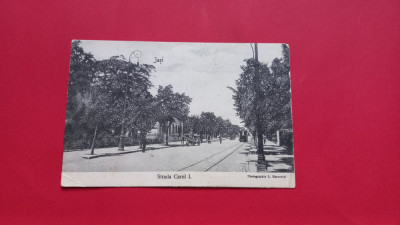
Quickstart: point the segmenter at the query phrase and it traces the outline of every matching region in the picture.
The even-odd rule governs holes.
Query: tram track
[[[240,143],[240,142],[231,146],[212,155],[205,158],[190,165],[182,168],[177,171],[182,171],[200,164],[204,162],[211,163],[207,160],[209,160],[216,157],[221,154],[228,151],[229,149],[236,148],[228,154],[223,157],[215,163],[212,163],[212,165],[207,167],[205,170],[202,171],[206,172],[209,171],[211,169],[215,166],[222,162],[224,160],[235,152],[246,143]]]

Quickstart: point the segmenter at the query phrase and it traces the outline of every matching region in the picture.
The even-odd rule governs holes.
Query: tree
[[[235,125],[231,124],[228,130],[229,137],[232,139],[235,139],[239,132],[240,132],[241,128],[237,125]]]
[[[102,140],[101,146],[116,142],[112,136],[119,132],[120,138],[133,129],[140,130],[141,133],[145,133],[155,124],[154,120],[159,117],[153,113],[159,111],[156,99],[150,94],[149,90],[152,85],[149,79],[151,73],[155,70],[155,66],[144,64],[134,64],[128,61],[122,56],[114,56],[106,60],[96,61],[90,53],[86,53],[80,45],[80,41],[72,41],[71,54],[70,73],[65,131],[65,148],[87,147],[90,146],[93,154],[97,136],[103,134],[108,135],[108,141]]]
[[[231,123],[229,119],[225,120],[219,116],[218,117],[212,112],[202,112],[200,116],[196,115],[189,116],[185,121],[184,133],[188,133],[192,131],[193,133],[200,134],[200,136],[206,135],[205,139],[209,136],[214,136],[218,135],[230,137],[233,140],[240,131],[240,127]]]
[[[283,58],[279,58],[274,59],[271,65],[272,73],[267,64],[258,62],[257,43],[255,46],[255,59],[245,59],[246,65],[241,67],[242,69],[239,79],[236,80],[236,89],[229,87],[233,92],[234,106],[238,115],[243,121],[245,125],[257,140],[257,149],[260,159],[264,158],[262,138],[263,134],[271,132],[271,130],[280,128],[284,124],[291,123],[290,104],[290,80],[289,73],[290,69],[289,60],[289,51],[287,45],[282,45],[282,52]]]
[[[214,128],[215,132],[214,135],[220,135],[222,136],[226,131],[226,127],[227,125],[222,117],[218,116],[215,121],[215,127],[214,125],[215,129]]]
[[[70,68],[68,89],[67,102],[67,118],[73,117],[74,112],[76,112],[80,105],[79,99],[84,98],[90,93],[90,89],[94,72],[94,68],[95,60],[93,56],[89,53],[85,53],[83,49],[79,46],[81,42],[79,41],[73,41],[71,45],[71,49]]]
[[[204,133],[206,135],[206,139],[209,136],[214,136],[215,132],[215,128],[216,118],[215,114],[212,112],[202,112],[200,116],[200,121],[202,129],[201,130],[200,134],[202,137]]]
[[[127,123],[129,124],[129,128],[134,131],[138,131],[140,140],[140,146],[144,152],[146,148],[146,134],[153,128],[159,117],[159,107],[156,100],[153,96],[148,96],[143,99],[142,105],[140,105],[140,109],[135,111],[131,110],[129,116],[128,114],[128,119]]]
[[[95,60],[91,54],[85,52],[80,45],[81,41],[73,41],[71,45],[71,51],[70,66],[68,90],[65,127],[64,148],[69,148],[84,147],[87,136],[87,130],[88,128],[84,119],[82,119],[84,116],[86,108],[86,104],[89,100],[92,81],[94,73],[93,65],[95,64]]]
[[[240,75],[239,79],[236,80],[236,89],[229,87],[234,93],[233,96],[234,102],[235,100],[234,106],[238,116],[244,121],[245,128],[246,126],[255,138],[259,134],[263,134],[264,128],[259,121],[263,120],[266,113],[261,102],[262,102],[267,95],[264,91],[266,90],[265,86],[267,85],[266,78],[270,76],[270,71],[267,64],[257,62],[253,59],[245,59],[246,65],[241,67],[242,71]]]
[[[183,93],[174,92],[172,84],[164,87],[163,86],[159,86],[157,95],[156,99],[159,104],[160,113],[159,111],[159,122],[165,127],[167,132],[166,137],[166,145],[168,145],[168,135],[169,137],[168,131],[171,125],[175,118],[182,121],[185,120],[188,115],[189,111],[189,104],[191,103],[192,99]]]
[[[267,129],[263,132],[268,135],[280,129],[292,129],[291,102],[290,79],[289,48],[284,43],[282,46],[282,53],[283,57],[274,59],[271,65],[271,74],[269,77],[265,77],[265,82],[270,85],[265,86],[266,90],[263,91],[266,95],[263,99],[263,103],[262,107],[266,109],[266,118],[263,119],[263,126]]]
[[[102,131],[107,129],[111,125],[116,123],[115,118],[115,112],[114,108],[110,105],[113,101],[110,101],[110,97],[109,93],[101,90],[100,86],[94,86],[91,93],[85,112],[85,114],[83,118],[87,124],[88,128],[94,130],[91,145],[91,153],[89,154],[94,154],[95,143],[98,133],[98,131]]]
[[[152,86],[149,78],[150,74],[155,68],[150,65],[137,65],[124,61],[124,58],[120,56],[114,56],[109,59],[96,62],[95,69],[95,76],[92,83],[94,91],[91,96],[88,108],[90,111],[91,119],[87,120],[91,127],[95,127],[92,144],[92,155],[97,132],[100,129],[115,129],[120,128],[120,133],[121,139],[124,134],[124,126],[129,127],[140,119],[145,122],[150,118],[139,118],[139,116],[131,116],[132,112],[140,112],[141,107],[146,108],[146,105],[151,103],[147,100],[152,97],[148,90]]]
[[[193,116],[188,116],[184,123],[184,129],[183,134],[191,132],[195,133],[200,134],[201,130],[202,130],[202,126],[200,121],[200,117],[197,115],[191,115]]]

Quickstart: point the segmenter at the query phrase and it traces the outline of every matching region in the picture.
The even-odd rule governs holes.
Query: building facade
[[[153,128],[147,133],[146,138],[148,142],[153,143],[157,142],[161,143],[165,143],[167,135],[168,135],[168,141],[170,142],[175,141],[179,141],[182,135],[183,126],[183,122],[179,121],[178,119],[174,118],[174,121],[170,123],[170,122],[165,123],[167,124],[162,124],[158,122],[157,121]]]

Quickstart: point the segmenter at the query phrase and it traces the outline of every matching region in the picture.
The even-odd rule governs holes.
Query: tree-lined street
[[[198,133],[202,139],[206,139],[210,136],[215,137],[219,135],[234,137],[240,128],[212,112],[203,112],[199,115],[189,115],[192,98],[183,93],[176,92],[171,84],[158,87],[156,95],[151,95],[150,90],[153,86],[150,78],[157,68],[153,65],[139,63],[140,51],[136,50],[127,58],[121,55],[102,60],[97,60],[90,53],[86,53],[80,45],[81,41],[73,41],[71,49],[71,60],[69,86],[64,141],[64,149],[69,150],[86,148],[91,147],[91,155],[95,154],[95,148],[113,146],[118,141],[118,150],[124,150],[124,145],[140,145],[144,151],[146,147],[146,135],[158,122],[166,132],[165,144],[168,145],[169,139],[169,132],[172,123],[176,119],[186,124],[183,131],[180,131],[180,136],[191,133]],[[133,62],[132,57],[137,57],[137,63]]]
[[[180,80],[154,87],[154,79],[157,69],[163,61],[154,61],[159,64],[150,64],[139,61],[143,53],[139,50],[134,50],[128,56],[117,55],[104,59],[99,59],[82,48],[81,41],[72,41],[71,60],[64,142],[64,170],[75,171],[156,171],[170,170],[201,171],[289,171],[293,169],[293,160],[285,160],[284,154],[293,155],[292,132],[289,50],[287,45],[281,44],[281,57],[274,58],[269,66],[259,58],[258,44],[252,44],[253,57],[240,56],[244,65],[234,65],[227,70],[240,68],[241,73],[231,75],[235,85],[227,86],[216,77],[203,84],[201,92],[194,93],[197,99],[183,92],[176,91],[173,85],[183,85]],[[219,84],[218,89],[208,102],[217,102],[220,106],[213,109],[236,112],[237,117],[224,118],[211,110],[203,110],[192,113],[193,102],[203,97],[209,86],[214,85],[214,81]],[[219,91],[226,91],[232,94],[233,103],[228,105],[219,98]],[[191,73],[201,70],[215,73],[204,65],[192,69]],[[182,66],[185,62],[171,62],[171,68]],[[241,126],[230,122],[238,117],[242,122]],[[194,78],[193,74],[180,74],[182,79],[187,75]],[[197,88],[198,83],[192,83],[191,88]],[[188,146],[176,147],[177,142]],[[272,157],[276,152],[280,152],[278,157]],[[194,52],[187,48],[190,54],[199,54]],[[281,166],[271,162],[282,162]],[[139,148],[144,154],[137,154]]]
[[[243,171],[240,163],[245,159],[240,157],[240,152],[244,151],[244,144],[235,140],[223,140],[222,145],[218,142],[206,143],[199,146],[182,146],[148,151],[145,153],[140,152],[121,155],[97,158],[88,160],[77,156],[79,152],[69,152],[65,153],[65,159],[63,167],[63,171],[73,172],[104,171],[102,172],[111,171],[162,171],[225,171],[225,169],[229,171]],[[229,164],[229,168],[223,168],[224,170],[220,170],[218,164],[225,160],[233,161],[228,157],[232,157],[234,162]]]
[[[177,171],[216,172],[261,172],[257,170],[257,154],[254,150],[255,146],[235,140],[223,140],[222,144],[216,141],[210,144],[206,143],[199,146],[179,146],[179,143],[173,143],[172,147],[164,148],[158,148],[144,152],[138,151],[133,153],[95,158],[89,160],[82,158],[82,152],[68,152],[64,153],[64,158],[63,171],[68,172],[103,172],[122,171],[126,172],[145,171]],[[268,168],[268,172],[283,172],[292,171],[293,167],[293,155],[287,154],[285,148],[277,146],[271,142],[264,144],[266,159],[269,163]],[[107,152],[111,152],[113,149],[103,149]]]

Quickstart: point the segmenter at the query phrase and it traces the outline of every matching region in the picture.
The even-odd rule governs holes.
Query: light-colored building
[[[169,142],[174,141],[179,141],[182,134],[183,127],[183,123],[177,119],[175,117],[174,120],[168,127],[169,123],[166,123],[164,126],[158,122],[154,125],[153,129],[150,130],[146,136],[146,139],[150,142],[165,142],[166,140],[167,132],[168,134],[168,138]],[[166,130],[169,126],[168,133],[167,130]]]

